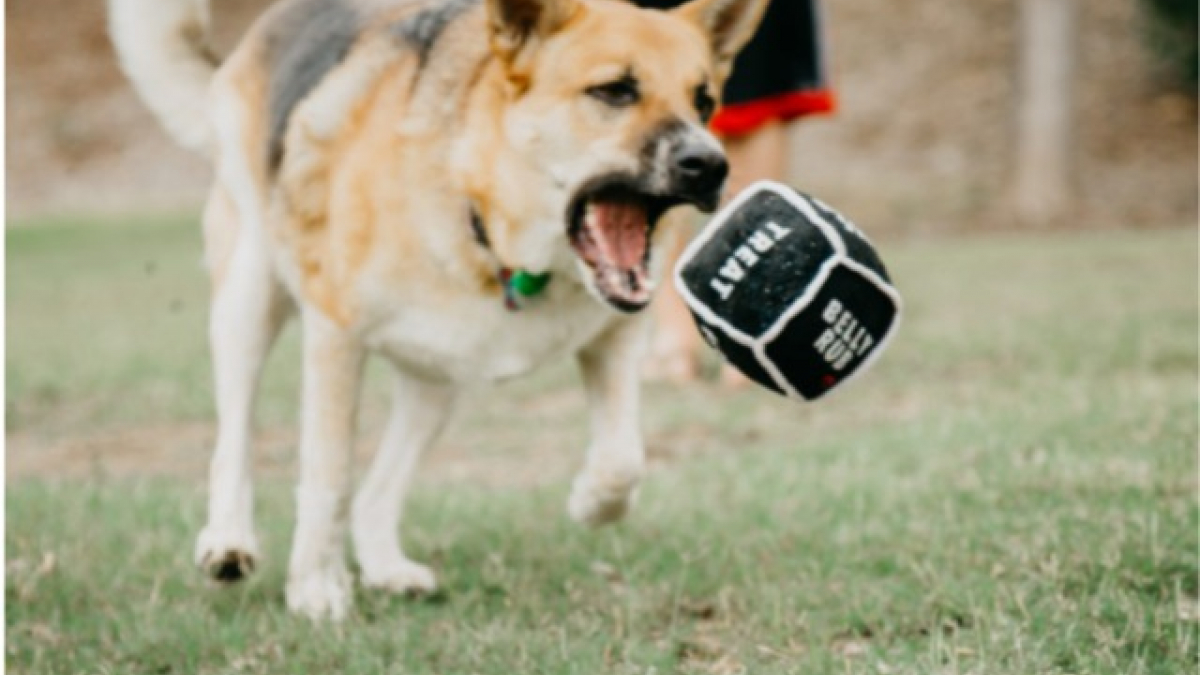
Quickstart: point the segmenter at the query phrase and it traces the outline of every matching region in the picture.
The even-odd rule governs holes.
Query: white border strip
[[[889,283],[884,282],[874,271],[851,259],[845,261],[847,267],[872,281],[892,299],[895,304],[896,311],[890,326],[868,357],[848,376],[838,383],[836,389],[840,390],[853,381],[861,374],[867,371],[880,357],[886,350],[894,337],[901,322],[903,314],[903,302],[897,290]]]
[[[852,272],[856,273],[881,291],[894,303],[895,313],[884,334],[880,337],[867,358],[863,361],[847,376],[836,383],[835,389],[840,390],[870,368],[887,348],[899,325],[903,311],[903,303],[897,291],[869,268],[849,258],[838,261]],[[765,357],[767,347],[781,334],[795,314],[807,308],[811,298],[792,304],[785,313],[761,339],[761,352],[764,364],[771,362]],[[810,399],[799,396],[800,400],[809,401]],[[819,398],[823,398],[827,395],[823,392]]]
[[[758,182],[752,188],[744,191],[715,215],[695,238],[691,241],[677,260],[672,276],[677,291],[690,309],[700,315],[707,323],[722,328],[731,339],[745,347],[753,349],[755,344],[754,339],[736,328],[714,313],[694,296],[683,281],[682,269],[741,206],[757,193]]]
[[[835,268],[846,259],[840,255],[833,255],[820,268],[807,287],[803,295],[791,304],[783,313],[755,342],[755,353],[758,357],[760,366],[770,373],[780,387],[802,400],[807,400],[797,392],[766,355],[766,348],[783,330],[789,321],[810,304],[821,289]]]
[[[714,236],[743,204],[762,192],[771,192],[783,198],[805,214],[821,231],[838,257],[844,257],[846,253],[844,244],[833,226],[829,225],[809,203],[796,194],[792,188],[777,182],[764,180],[756,182],[744,190],[710,220],[698,236],[691,241],[679,258],[672,274],[677,291],[690,309],[700,315],[707,323],[721,328],[732,340],[752,350],[758,342],[752,337],[728,323],[695,297],[683,280],[682,269]],[[819,273],[818,278],[825,279]]]

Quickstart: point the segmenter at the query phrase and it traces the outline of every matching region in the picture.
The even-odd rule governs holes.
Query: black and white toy
[[[720,211],[685,251],[675,268],[675,282],[706,340],[747,377],[785,396],[805,400],[816,400],[868,368],[883,352],[898,326],[902,302],[872,244],[852,223],[823,203],[782,184],[764,181],[751,185]]]

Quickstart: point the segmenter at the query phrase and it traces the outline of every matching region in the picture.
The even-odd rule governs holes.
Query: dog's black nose
[[[704,212],[712,212],[720,201],[720,193],[729,170],[728,162],[721,151],[706,144],[686,143],[677,147],[670,158],[676,193]]]
[[[719,190],[728,174],[729,168],[728,163],[723,153],[707,145],[690,143],[679,146],[672,157],[673,166],[680,183],[687,191],[698,195],[715,192]]]

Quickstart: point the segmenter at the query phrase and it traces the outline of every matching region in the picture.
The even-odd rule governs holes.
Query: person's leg
[[[778,181],[785,181],[787,177],[788,151],[788,125],[777,121],[764,124],[751,133],[741,136],[723,139],[730,163],[731,169],[726,195],[733,196],[755,181],[767,179]]]

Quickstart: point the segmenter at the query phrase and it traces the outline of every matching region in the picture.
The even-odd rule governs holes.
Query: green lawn
[[[758,390],[648,387],[645,424],[654,467],[629,522],[593,533],[571,524],[562,505],[586,440],[586,416],[573,372],[563,363],[479,399],[423,466],[404,530],[408,552],[438,569],[445,592],[422,602],[360,594],[353,617],[340,626],[314,626],[283,611],[282,585],[292,518],[290,479],[297,374],[294,330],[272,360],[264,390],[259,527],[267,557],[258,577],[237,590],[208,589],[189,559],[203,513],[203,469],[211,409],[204,327],[205,285],[196,226],[182,220],[124,225],[62,224],[8,230],[6,665],[11,673],[435,673],[439,675],[743,673],[1173,674],[1195,672],[1200,624],[1197,495],[1197,235],[1194,229],[881,242],[881,249],[908,304],[900,336],[873,372],[829,400],[803,407]],[[369,438],[378,430],[383,402],[377,370],[362,422]],[[118,462],[114,438],[147,445]]]

